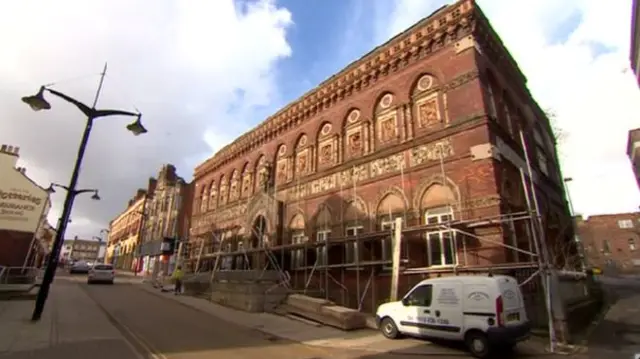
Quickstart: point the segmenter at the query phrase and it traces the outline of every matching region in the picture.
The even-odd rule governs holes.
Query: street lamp
[[[93,200],[101,200],[97,189],[83,189],[71,191],[67,186],[62,185],[54,183],[51,183],[49,187],[46,189],[47,193],[51,194],[56,193],[55,189],[54,188],[56,187],[61,188],[67,191],[68,192],[72,192],[73,197],[83,193],[93,193],[92,197],[90,198]],[[71,219],[69,219],[67,223],[71,223]]]
[[[73,206],[74,200],[77,194],[86,192],[86,190],[76,190],[80,170],[94,120],[99,118],[117,115],[127,116],[135,118],[134,122],[125,127],[136,136],[147,132],[141,122],[141,114],[132,112],[111,109],[103,110],[96,109],[97,104],[103,84],[107,68],[105,64],[99,83],[92,106],[90,107],[58,91],[42,86],[36,95],[23,97],[22,101],[30,106],[34,111],[49,110],[51,106],[44,96],[45,91],[74,105],[86,116],[86,123],[79,147],[78,152],[69,185],[64,187],[67,191],[59,226],[53,245],[52,254],[49,259],[37,297],[31,320],[38,321],[41,317],[56,270],[58,259],[58,255],[63,244],[65,232]],[[92,198],[99,198],[96,190]]]

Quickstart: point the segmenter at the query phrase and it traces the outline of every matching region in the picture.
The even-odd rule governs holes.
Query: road
[[[289,358],[293,359],[330,358],[346,358],[323,349],[305,346],[297,343],[285,342],[268,336],[260,332],[223,321],[165,298],[149,293],[130,284],[100,285],[89,286],[83,283],[79,284],[112,320],[116,326],[139,351],[155,359],[182,359],[217,358],[240,359],[259,358],[264,359]]]
[[[198,359],[203,358],[250,359],[258,357],[262,359],[288,358],[293,359],[404,359],[415,358],[416,354],[382,353],[373,353],[361,350],[330,348],[310,346],[273,337],[253,329],[223,321],[211,315],[178,303],[170,298],[162,297],[138,287],[141,284],[129,284],[121,282],[114,285],[86,285],[84,277],[80,276],[72,279],[102,310],[116,327],[144,358],[161,359]],[[468,354],[455,350],[443,355],[450,359],[470,359]],[[517,357],[533,358],[532,354]]]

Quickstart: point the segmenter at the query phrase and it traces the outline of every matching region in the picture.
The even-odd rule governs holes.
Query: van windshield
[[[112,270],[113,267],[111,265],[107,265],[101,264],[103,265],[95,265],[94,268],[96,270]]]

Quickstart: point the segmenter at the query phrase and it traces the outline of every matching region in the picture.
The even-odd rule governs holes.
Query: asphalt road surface
[[[97,302],[130,342],[144,355],[156,359],[188,359],[211,358],[240,359],[259,358],[264,359],[289,358],[293,359],[332,358],[345,358],[325,350],[284,341],[266,335],[257,331],[226,322],[209,315],[147,292],[129,284],[101,285],[80,284],[93,300]]]
[[[384,353],[378,354],[367,352],[344,349],[314,347],[273,337],[259,331],[224,321],[211,315],[183,305],[168,298],[164,298],[136,287],[140,284],[117,283],[113,285],[86,285],[86,279],[81,276],[73,279],[100,307],[112,322],[144,358],[159,359],[187,359],[214,358],[237,359],[279,359],[283,358],[292,359],[415,359],[415,354]],[[456,351],[444,356],[448,359],[469,359],[469,355],[463,352]],[[532,358],[530,355],[518,356]]]

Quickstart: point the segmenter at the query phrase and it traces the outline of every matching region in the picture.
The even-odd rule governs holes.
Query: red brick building
[[[390,235],[395,217],[403,220],[402,230],[400,292],[429,275],[459,271],[485,271],[508,263],[521,268],[536,266],[531,255],[505,248],[504,244],[529,252],[535,247],[530,233],[529,208],[521,175],[528,176],[527,157],[531,160],[531,171],[548,243],[572,243],[571,219],[564,196],[553,134],[547,117],[528,92],[525,78],[474,0],[466,0],[442,8],[349,66],[231,143],[194,170],[195,192],[191,233],[193,262],[209,270],[217,255],[223,256],[222,267],[229,269],[280,267],[291,275],[291,285],[348,306],[370,311],[389,297],[392,256]],[[519,136],[522,130],[528,150],[526,156]]]
[[[640,212],[615,214],[590,216],[585,220],[581,217],[577,218],[576,222],[578,234],[583,244],[588,265],[603,268],[605,272],[635,272],[640,271]]]

